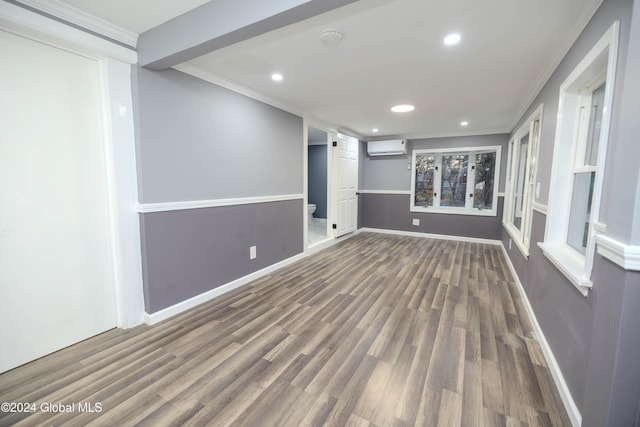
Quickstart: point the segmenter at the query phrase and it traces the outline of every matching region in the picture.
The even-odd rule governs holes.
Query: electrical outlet
[[[250,249],[250,258],[251,260],[255,259],[257,255],[256,254],[256,246],[251,246]]]
[[[419,226],[420,224],[420,219],[414,218],[412,221],[412,225],[415,226]]]

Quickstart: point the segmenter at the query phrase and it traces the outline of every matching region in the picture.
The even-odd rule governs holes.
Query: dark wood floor
[[[0,414],[0,425],[190,425],[277,426],[282,425],[423,426],[569,426],[569,422],[500,249],[490,245],[364,233],[154,327],[143,326],[128,331],[113,330],[0,376],[0,402],[34,402],[38,410],[32,414]],[[46,413],[41,410],[42,403],[74,405],[72,413]],[[102,405],[99,413],[79,412],[80,404]]]

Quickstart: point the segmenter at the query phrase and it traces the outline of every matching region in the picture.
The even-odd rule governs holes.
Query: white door
[[[0,373],[112,328],[116,325],[115,295],[104,148],[101,115],[99,69],[96,61],[43,44],[0,31],[0,50],[4,58],[0,72],[0,340]]]
[[[337,147],[334,148],[334,153],[337,182],[337,211],[336,220],[337,222],[336,237],[344,235],[357,230],[357,200],[358,152],[358,139],[340,134],[338,134],[337,141]]]

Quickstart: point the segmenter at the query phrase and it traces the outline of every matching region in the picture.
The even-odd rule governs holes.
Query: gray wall
[[[514,246],[509,254],[543,331],[583,418],[583,426],[610,426],[635,425],[640,395],[640,336],[638,308],[640,301],[640,273],[625,270],[599,255],[595,258],[592,277],[594,287],[587,298],[583,297],[546,258],[536,244],[544,239],[546,216],[536,212],[533,217],[530,257],[526,260]],[[640,4],[631,0],[605,0],[589,24],[555,71],[523,117],[518,127],[540,103],[544,103],[537,181],[541,183],[541,193],[537,202],[546,204],[548,200],[560,85],[568,75],[614,22],[620,20],[620,39],[613,111],[600,220],[607,225],[607,234],[624,242],[634,242],[634,233],[640,220],[637,215],[640,195],[637,159],[640,153],[637,137],[639,133],[637,114],[640,104],[638,92],[630,93],[629,89],[638,87],[640,56]],[[510,236],[503,230],[502,240],[507,248]]]
[[[364,192],[359,195],[359,227],[364,227],[429,233],[447,235],[492,239],[497,240],[501,238],[502,204],[504,199],[498,196],[498,207],[497,216],[454,215],[437,213],[410,212],[410,195],[392,194],[373,194]],[[503,191],[505,178],[508,134],[409,140],[408,153],[402,156],[389,156],[371,157],[366,154],[366,143],[361,144],[360,183],[359,188],[362,190],[411,191],[411,171],[408,167],[411,163],[413,149],[474,147],[481,146],[493,146],[497,145],[502,147],[499,183],[499,191]],[[420,226],[413,226],[411,222],[415,218],[420,219]]]
[[[504,182],[508,144],[508,135],[503,135],[490,135],[438,138],[409,140],[407,154],[402,156],[383,156],[371,157],[366,154],[366,142],[361,144],[365,146],[360,165],[361,169],[359,188],[363,190],[402,190],[407,191],[411,190],[411,170],[406,166],[411,163],[413,149],[474,147],[481,146],[491,146],[498,145],[502,147],[502,152],[499,191],[504,191]]]
[[[457,215],[437,213],[410,212],[409,208],[411,199],[411,195],[393,194],[377,194],[361,193],[359,197],[359,209],[360,227],[449,235],[497,240],[500,239],[501,227],[502,197],[498,201],[498,217],[489,216]],[[420,220],[420,226],[413,226],[412,221],[415,217]]]
[[[140,179],[139,186],[140,202],[145,203],[216,199],[303,193],[303,177],[302,150],[303,130],[301,118],[223,88],[174,70],[158,72],[138,68],[136,77],[138,89],[138,110],[137,131]]]
[[[616,150],[610,154],[607,160],[607,173],[601,214],[605,217],[608,225],[607,233],[612,236],[624,242],[636,245],[640,244],[640,169],[638,165],[640,157],[640,145],[637,140],[640,133],[640,120],[638,120],[638,111],[640,107],[640,51],[640,3],[636,0],[634,6],[626,57],[617,64],[621,69],[618,74],[617,84],[620,89],[617,93],[615,99],[615,110],[618,114],[614,117],[610,140],[615,141]],[[626,42],[622,42],[621,49],[625,48]]]
[[[239,278],[293,256],[303,251],[302,229],[303,225],[303,199],[289,201],[142,214],[145,304],[146,312],[152,313],[208,291]],[[256,246],[257,257],[253,260],[249,259],[249,246]]]
[[[636,0],[633,6],[632,19],[624,75],[619,81],[622,90],[616,104],[619,111],[617,115],[612,138],[616,145],[615,151],[610,157],[608,162],[609,168],[605,188],[607,195],[602,215],[606,218],[608,235],[633,245],[640,245],[640,168],[637,163],[640,156],[640,145],[637,140],[640,133],[640,122],[637,117],[640,106],[640,7],[640,2]],[[640,309],[640,271],[631,272],[627,271],[625,275],[619,326],[608,421],[610,425],[640,425],[640,344]],[[609,279],[607,272],[602,271],[602,282]],[[609,311],[606,307],[598,312],[605,317]],[[635,422],[632,414],[635,405]],[[618,269],[609,263],[609,268]],[[631,203],[626,203],[631,198]],[[614,302],[620,304],[619,300]]]
[[[320,218],[327,218],[327,145],[308,145],[308,202],[316,204],[316,210],[313,217]]]
[[[173,70],[158,72],[138,68],[134,73],[136,115],[136,136],[140,203],[150,203],[303,194],[303,123],[301,118],[212,84]],[[146,312],[153,313],[295,255],[303,252],[303,202],[301,198],[288,201],[141,214],[141,225],[145,302]],[[249,260],[249,246],[257,246],[257,259]]]

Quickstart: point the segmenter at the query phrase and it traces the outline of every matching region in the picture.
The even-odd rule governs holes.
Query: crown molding
[[[279,101],[275,99],[260,93],[243,85],[224,78],[209,72],[199,67],[187,63],[183,63],[172,67],[174,69],[184,73],[208,82],[248,97],[300,117],[303,117],[305,113],[304,110],[293,105]]]
[[[362,140],[366,142],[387,139],[406,139],[411,140],[426,139],[473,136],[494,135],[504,135],[510,133],[510,128],[495,128],[497,129],[476,130],[445,132],[437,132],[431,133],[427,132],[423,133],[393,134],[385,135],[379,135],[362,137]]]
[[[583,14],[579,16],[566,42],[560,44],[556,54],[546,70],[539,76],[532,89],[520,107],[511,124],[510,129],[507,133],[512,134],[516,130],[516,126],[523,120],[525,115],[534,102],[537,97],[562,61],[578,39],[604,0],[589,0],[590,4],[585,10]]]
[[[75,26],[120,43],[134,49],[137,45],[138,34],[122,28],[102,19],[69,5],[57,0],[16,0],[15,3],[23,5],[36,10],[65,23],[73,24]]]
[[[11,33],[52,45],[95,60],[100,60],[108,58],[130,64],[134,64],[138,61],[136,51],[77,27],[52,18],[44,13],[40,13],[32,8],[9,1],[0,1],[0,28]]]

